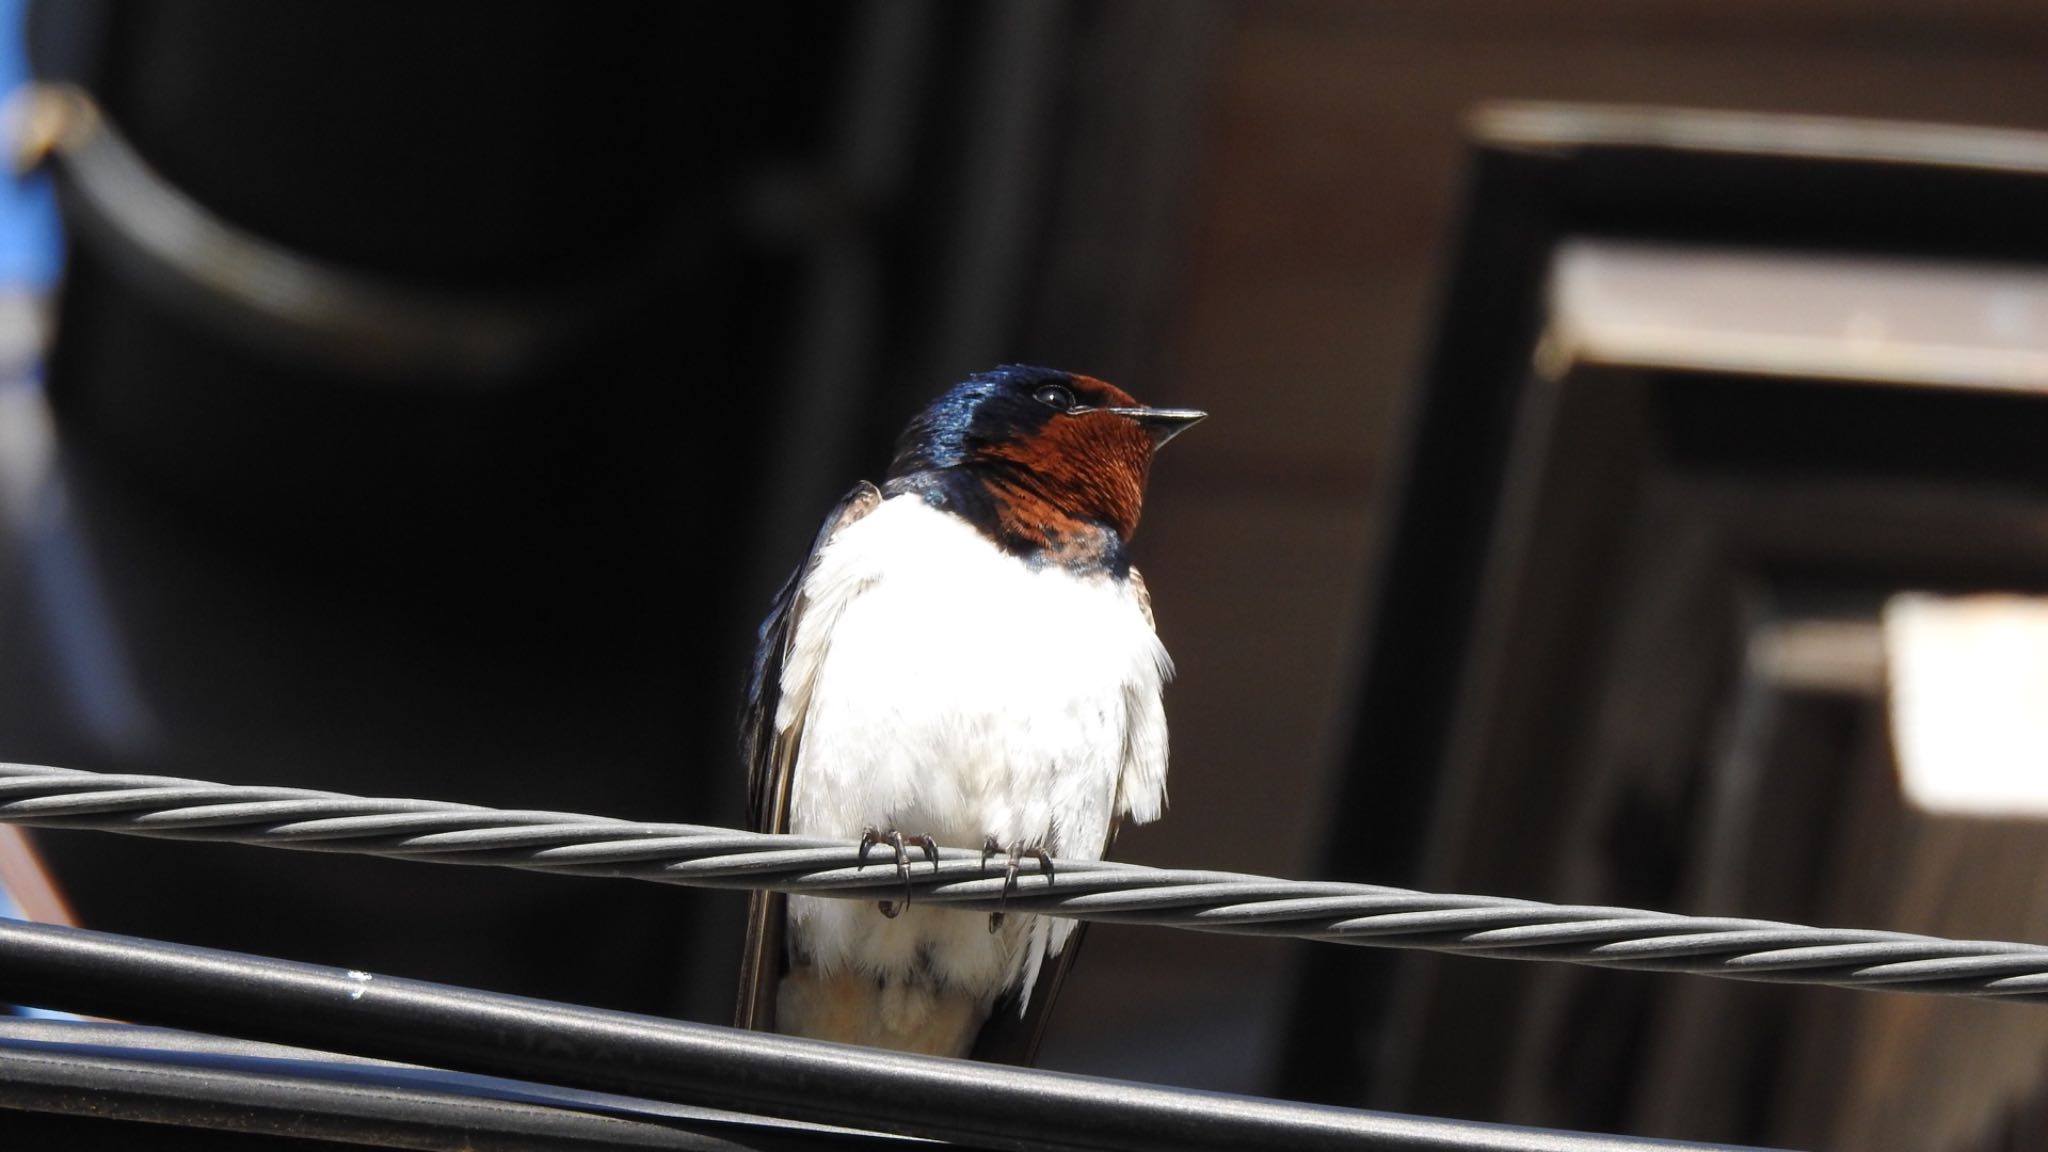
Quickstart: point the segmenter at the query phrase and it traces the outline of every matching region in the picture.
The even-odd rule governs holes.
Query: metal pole
[[[1015,1149],[1154,1150],[1212,1148],[1356,1149],[1377,1152],[1639,1152],[1730,1148],[1367,1112],[861,1049],[56,926],[0,921],[0,1000],[383,1059],[862,1129]]]

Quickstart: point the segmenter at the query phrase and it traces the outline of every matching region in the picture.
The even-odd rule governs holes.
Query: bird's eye
[[[1067,411],[1076,406],[1076,397],[1070,389],[1061,385],[1053,384],[1041,387],[1034,394],[1034,399],[1058,411]]]

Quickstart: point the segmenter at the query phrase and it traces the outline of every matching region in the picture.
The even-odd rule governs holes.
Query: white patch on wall
[[[1903,793],[1914,806],[1931,812],[2004,817],[2048,817],[2048,598],[2012,595],[1943,596],[1907,594],[1893,597],[1885,610],[1884,625],[1891,691],[1891,722]]]

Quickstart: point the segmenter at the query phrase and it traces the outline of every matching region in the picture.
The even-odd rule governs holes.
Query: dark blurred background
[[[855,477],[878,476],[903,419],[958,377],[1005,360],[1057,364],[1214,417],[1160,458],[1136,549],[1174,658],[1171,812],[1117,844],[1135,862],[2043,940],[2036,817],[1916,808],[1891,748],[1902,592],[2031,594],[2048,582],[2039,388],[2048,385],[2048,141],[2048,71],[2048,9],[2018,0],[1540,0],[743,4],[13,0],[2,30],[37,78],[84,85],[159,184],[104,177],[159,208],[126,218],[77,179],[62,198],[62,262],[33,229],[59,214],[43,176],[22,195],[0,351],[0,758],[28,762],[716,824],[743,821],[732,718],[755,624],[825,510]],[[1451,1115],[1822,1148],[2015,1148],[2048,1121],[2048,1029],[2027,1010],[1717,985],[1100,927],[1064,996],[1041,1063],[1051,1068]],[[728,1018],[743,899],[650,886],[49,833],[34,838],[82,925],[705,1021]],[[257,275],[163,202],[164,194],[378,297],[365,309]]]

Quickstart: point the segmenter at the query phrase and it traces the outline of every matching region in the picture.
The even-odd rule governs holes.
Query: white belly
[[[857,838],[869,829],[930,836],[943,845],[980,849],[986,840],[1040,847],[1057,856],[1100,857],[1118,805],[1156,814],[1161,796],[1127,796],[1133,751],[1157,748],[1157,765],[1144,764],[1144,783],[1163,791],[1164,731],[1158,700],[1169,664],[1128,584],[1101,576],[1080,578],[1055,567],[1032,569],[997,549],[960,520],[899,497],[840,532],[805,585],[808,602],[785,675],[782,723],[803,723],[802,745],[792,779],[790,829],[794,834]],[[793,945],[821,970],[857,969],[887,980],[935,982],[988,997],[1030,974],[1067,938],[1068,923],[1017,915],[991,935],[985,915],[919,907],[887,920],[871,902],[794,898],[789,902]],[[894,854],[886,847],[870,859],[891,868]],[[1019,884],[1041,883],[1027,861]]]

